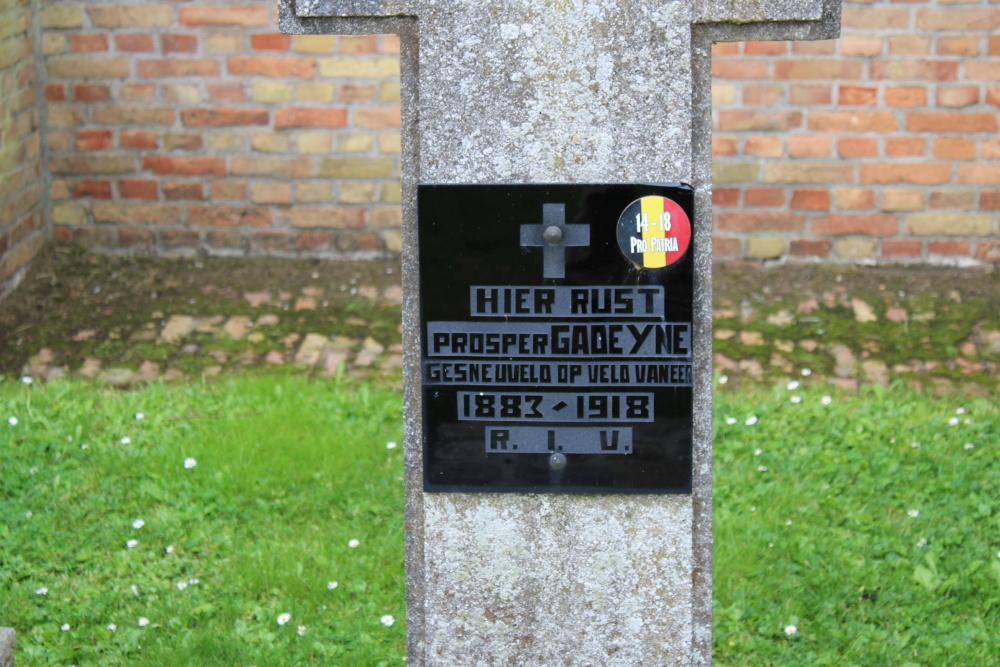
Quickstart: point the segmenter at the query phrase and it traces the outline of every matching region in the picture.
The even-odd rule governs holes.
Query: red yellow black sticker
[[[691,226],[689,218],[680,205],[668,198],[660,196],[646,196],[632,202],[621,215],[618,222],[617,235],[621,251],[632,263],[641,268],[652,269],[668,267],[681,259],[689,248],[691,237]]]

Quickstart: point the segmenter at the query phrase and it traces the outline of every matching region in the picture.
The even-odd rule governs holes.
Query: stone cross
[[[825,39],[839,36],[840,0],[279,0],[281,30],[293,34],[400,34],[401,40],[403,135],[403,218],[405,499],[408,665],[658,665],[711,665],[711,146],[710,47],[714,41]],[[422,471],[420,363],[416,220],[416,183],[632,183],[684,181],[696,189],[695,252],[693,492],[689,495],[549,495],[424,493]]]

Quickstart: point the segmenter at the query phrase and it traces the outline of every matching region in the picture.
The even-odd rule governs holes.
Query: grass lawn
[[[401,441],[400,395],[371,386],[299,379],[243,377],[206,385],[150,386],[123,393],[76,381],[27,386],[10,379],[0,382],[0,624],[17,628],[19,665],[403,665],[402,451],[386,444]],[[897,389],[833,395],[827,403],[819,386],[792,390],[719,392],[716,407],[715,571],[715,660],[717,665],[989,665],[1000,652],[1000,414],[994,400],[934,399]]]

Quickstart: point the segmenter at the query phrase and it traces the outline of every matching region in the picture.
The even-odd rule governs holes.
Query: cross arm
[[[293,0],[295,7],[295,15],[302,18],[323,17],[382,17],[411,15],[415,12],[414,2],[410,0]]]
[[[693,22],[705,25],[711,33],[711,41],[796,40],[808,40],[831,39],[839,37],[842,0],[693,0]]]

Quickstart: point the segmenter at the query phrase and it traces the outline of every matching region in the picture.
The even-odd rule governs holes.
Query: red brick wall
[[[718,44],[713,59],[716,255],[725,258],[852,261],[891,263],[899,261],[993,263],[1000,261],[1000,127],[1000,3],[996,0],[886,1],[844,1],[842,38],[834,41]]]
[[[95,248],[136,252],[182,252],[356,255],[398,250],[400,242],[398,40],[394,37],[285,36],[277,34],[275,0],[246,0],[237,4],[49,1],[42,8],[49,126],[47,135],[54,234]]]
[[[31,32],[32,20],[29,0],[0,0],[0,298],[12,287],[41,245],[44,237],[41,212],[42,190],[40,179],[40,140],[35,92],[35,73]]]
[[[103,250],[160,253],[194,252],[353,255],[398,250],[400,242],[398,41],[392,37],[290,37],[277,34],[274,0],[236,0],[236,4],[183,2],[82,2],[39,0],[44,58],[50,212],[48,223],[56,236]],[[997,0],[847,2],[844,7],[842,40],[822,42],[723,44],[714,56],[716,253],[721,258],[800,261],[997,263],[1000,259],[1000,4]],[[0,231],[30,250],[32,242],[7,221]],[[23,13],[24,0],[8,0],[4,6]],[[30,177],[19,186],[27,193],[38,184]]]

